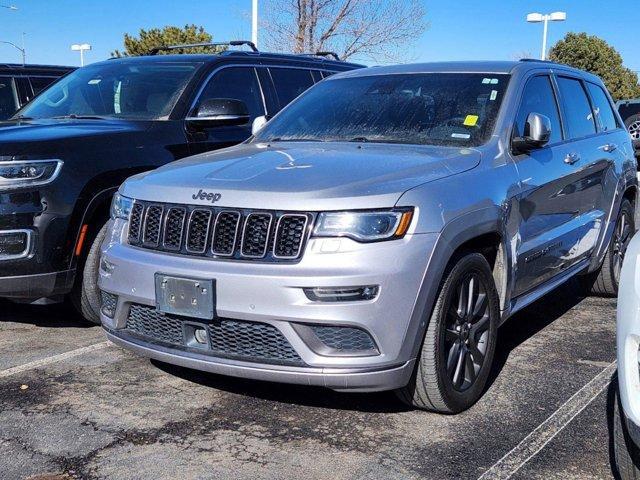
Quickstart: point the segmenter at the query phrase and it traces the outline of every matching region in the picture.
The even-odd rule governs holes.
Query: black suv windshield
[[[17,113],[16,117],[42,118],[65,117],[109,117],[141,120],[160,119],[168,115],[186,85],[200,64],[194,63],[157,62],[152,63],[142,62],[137,63],[112,61],[78,69],[44,91],[30,103]]]
[[[325,80],[311,89],[287,108],[261,131],[256,136],[255,142],[286,141],[343,141],[462,146],[476,146],[485,142],[492,132],[509,77],[503,74],[451,73],[428,73],[424,74],[397,74]]]

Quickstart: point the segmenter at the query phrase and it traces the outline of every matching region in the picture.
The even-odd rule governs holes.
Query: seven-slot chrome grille
[[[239,209],[220,207],[207,207],[187,205],[178,205],[136,201],[132,209],[129,223],[128,240],[130,244],[143,248],[205,257],[241,260],[282,261],[295,261],[300,258],[311,228],[314,214],[308,213]]]

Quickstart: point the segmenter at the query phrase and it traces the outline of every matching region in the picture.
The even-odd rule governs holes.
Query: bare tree
[[[415,42],[426,29],[425,12],[422,0],[268,0],[263,3],[265,42],[270,50],[291,51],[295,53],[314,53],[320,51],[334,51],[345,59],[354,56],[371,58],[380,61],[406,57],[407,46]]]

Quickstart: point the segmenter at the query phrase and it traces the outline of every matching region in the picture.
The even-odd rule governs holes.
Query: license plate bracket
[[[173,276],[160,273],[155,273],[155,282],[156,307],[159,312],[202,319],[211,320],[215,318],[215,301],[216,297],[215,280],[211,279],[197,279]]]

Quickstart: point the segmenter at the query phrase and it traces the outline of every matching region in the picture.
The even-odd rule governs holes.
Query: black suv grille
[[[235,320],[224,318],[219,318],[207,323],[200,323],[191,319],[166,314],[159,312],[153,307],[136,304],[131,305],[125,329],[130,333],[153,341],[165,343],[184,349],[188,348],[184,336],[184,325],[186,320],[190,325],[199,324],[209,332],[209,349],[198,351],[213,356],[266,363],[294,365],[301,366],[305,364],[281,332],[273,325],[257,322]]]
[[[220,208],[180,205],[165,205],[136,201],[132,210],[128,238],[130,244],[149,249],[215,258],[227,258],[241,260],[278,261],[294,261],[300,258],[314,218],[313,213],[296,213],[272,211]]]

